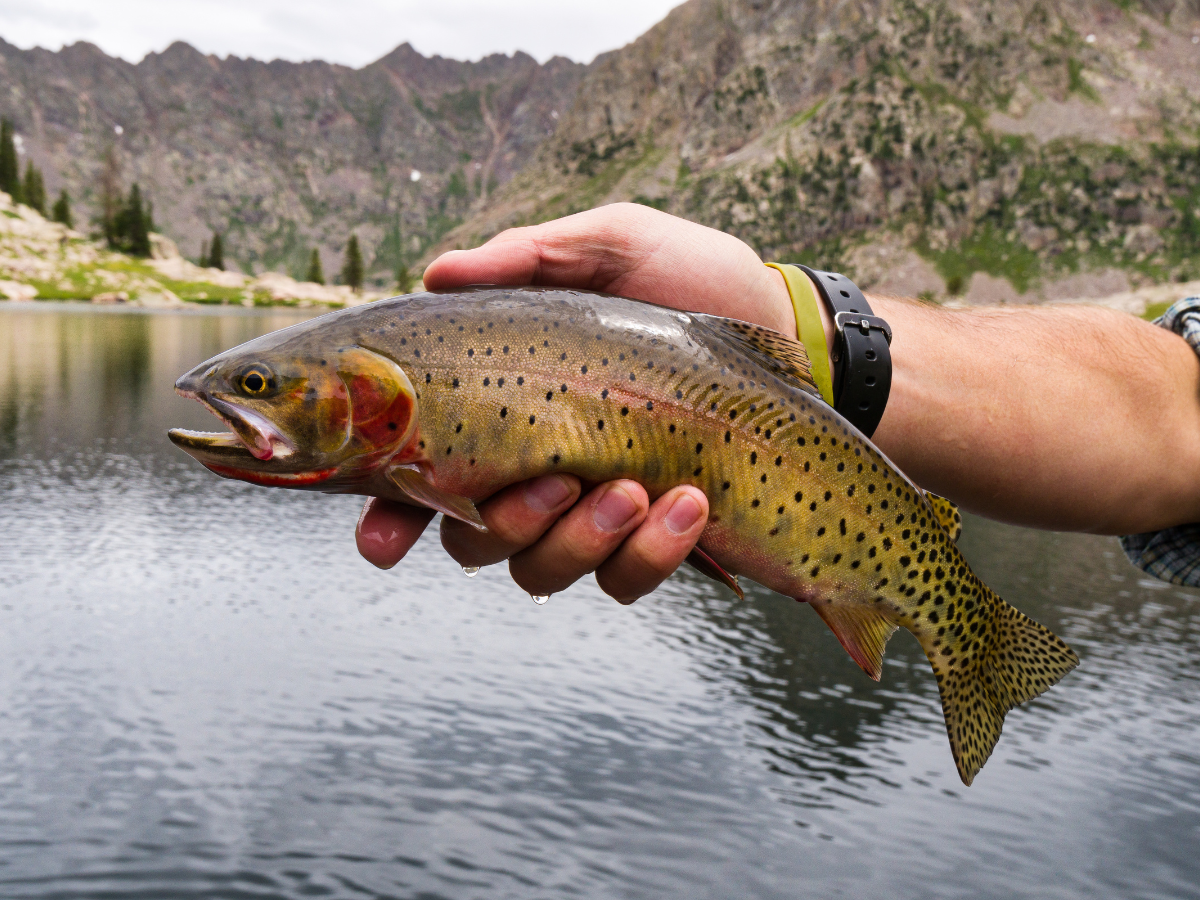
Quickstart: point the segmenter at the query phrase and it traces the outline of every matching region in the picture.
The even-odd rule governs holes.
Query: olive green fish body
[[[491,288],[402,298],[327,316],[263,339],[275,356],[331,357],[350,348],[367,351],[403,369],[414,396],[416,420],[375,425],[379,434],[405,433],[383,469],[366,467],[304,486],[369,493],[424,503],[470,519],[473,505],[509,484],[546,473],[571,473],[590,483],[625,477],[639,481],[653,498],[679,484],[696,485],[710,498],[710,516],[699,545],[721,568],[813,605],[856,661],[877,680],[886,639],[900,625],[915,635],[935,668],[958,770],[968,784],[992,750],[1006,710],[1052,685],[1077,662],[1067,645],[999,599],[972,573],[946,529],[949,514],[902,474],[871,442],[822,401],[811,384],[800,345],[755,326],[588,293],[556,290]],[[394,412],[401,402],[388,395],[371,403]],[[253,344],[235,351],[250,359],[256,351]]]

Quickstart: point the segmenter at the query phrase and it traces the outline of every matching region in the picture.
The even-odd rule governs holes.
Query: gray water
[[[630,608],[618,607],[588,581],[537,608],[498,565],[469,580],[441,551],[432,527],[401,567],[380,573],[354,552],[355,499],[270,490],[217,479],[167,443],[168,426],[212,428],[214,419],[170,390],[176,375],[223,348],[296,320],[294,314],[146,313],[0,307],[0,895],[5,898],[322,897],[463,898],[1200,897],[1200,595],[1148,579],[1127,566],[1113,539],[1032,532],[969,518],[961,543],[975,570],[1008,600],[1060,634],[1078,651],[1083,665],[1046,696],[1010,714],[997,752],[969,790],[955,776],[931,673],[914,640],[902,631],[892,640],[880,685],[862,675],[810,609],[752,586],[744,603],[689,571]]]

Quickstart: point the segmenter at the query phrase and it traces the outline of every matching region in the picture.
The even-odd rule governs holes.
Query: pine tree
[[[199,258],[198,265],[203,268],[209,267],[209,244],[207,240],[202,240],[201,246],[201,250]]]
[[[318,284],[325,284],[325,280],[324,276],[319,252],[317,248],[313,248],[311,252],[308,270],[306,277],[306,281]]]
[[[356,235],[352,233],[347,245],[342,271],[342,281],[356,292],[361,290],[363,279],[363,261]]]
[[[15,202],[20,202],[21,196],[21,190],[19,167],[15,146],[13,123],[7,119],[0,119],[0,190],[9,194]]]
[[[21,191],[22,198],[24,203],[44,216],[46,215],[46,200],[44,182],[41,173],[30,160],[27,164]]]
[[[223,257],[223,242],[221,234],[214,232],[207,263],[207,267],[223,270],[225,267]]]
[[[150,255],[150,245],[145,212],[142,201],[139,185],[135,183],[131,188],[128,199],[116,217],[112,229],[112,243],[133,255],[145,257]]]
[[[101,180],[101,225],[103,233],[110,248],[117,249],[119,240],[116,223],[120,210],[120,165],[114,147],[110,144],[106,149],[104,157],[104,167]]]
[[[150,253],[149,230],[146,212],[143,206],[139,187],[136,183],[132,185],[127,207],[129,218],[129,242],[131,253],[137,256],[148,257]]]
[[[403,294],[411,292],[415,280],[407,266],[401,262],[397,267],[396,272],[397,292]]]
[[[63,189],[53,207],[52,212],[53,221],[60,223],[69,228],[73,228],[73,218],[71,210],[69,195],[65,189]]]

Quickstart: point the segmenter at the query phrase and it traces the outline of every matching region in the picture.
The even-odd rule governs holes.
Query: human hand
[[[446,290],[471,284],[546,285],[596,290],[671,307],[755,322],[784,333],[795,334],[794,315],[782,275],[766,266],[750,247],[734,237],[643,206],[625,203],[610,205],[540,225],[505,231],[478,249],[443,253],[423,274],[426,289]],[[509,487],[478,507],[489,532],[485,534],[447,517],[442,520],[442,543],[453,558],[465,567],[490,565],[507,559],[516,584],[535,595],[554,594],[594,570],[601,589],[626,604],[653,590],[688,556],[708,519],[707,498],[695,487],[679,486],[651,503],[642,486],[626,479],[594,487],[579,501],[583,488],[573,476],[549,476]],[[373,498],[365,507],[356,532],[360,553],[373,564],[388,569],[403,558],[432,518],[433,512]]]

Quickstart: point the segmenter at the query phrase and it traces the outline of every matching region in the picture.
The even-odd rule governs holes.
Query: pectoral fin
[[[471,525],[485,534],[488,530],[473,502],[469,499],[441,490],[430,482],[417,466],[413,465],[393,466],[387,473],[388,478],[410,503],[439,511],[445,515]]]
[[[727,572],[701,549],[696,546],[684,561],[706,576],[728,587],[737,595],[738,599],[744,599],[744,594],[738,583],[737,578]]]
[[[852,658],[873,680],[879,681],[881,676],[883,652],[888,640],[897,627],[873,609],[858,604],[817,600],[810,603],[829,627]]]

